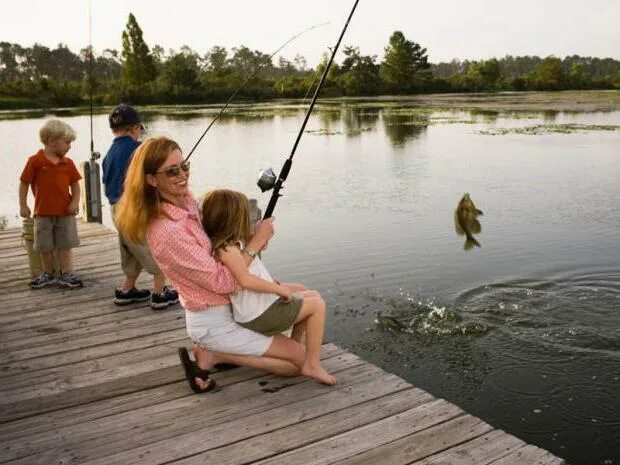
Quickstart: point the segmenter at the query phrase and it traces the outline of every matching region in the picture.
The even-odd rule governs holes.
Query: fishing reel
[[[258,177],[257,184],[263,193],[267,191],[272,189],[275,185],[277,180],[277,176],[272,168],[267,168],[259,171],[259,175]]]

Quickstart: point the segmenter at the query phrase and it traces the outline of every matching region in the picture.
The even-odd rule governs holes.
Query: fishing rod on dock
[[[90,123],[90,156],[89,160],[81,163],[84,181],[83,200],[85,215],[87,222],[95,222],[102,223],[102,209],[101,194],[100,167],[96,160],[100,158],[100,153],[95,151],[94,146],[93,113],[94,64],[92,40],[92,4],[89,0],[88,17],[89,23],[88,27],[89,37],[89,79]]]
[[[93,75],[94,65],[92,39],[92,3],[89,1],[89,11],[88,9],[89,17],[89,91],[90,113],[90,157],[91,161],[97,160],[100,156],[99,152],[95,152],[94,147],[93,115],[93,95],[94,79]]]
[[[189,152],[184,161],[188,161],[191,156],[202,140],[213,125],[221,116],[235,97],[249,81],[255,77],[258,73],[266,64],[271,63],[272,58],[286,46],[298,37],[316,28],[324,26],[329,23],[324,23],[312,26],[296,34],[290,38],[259,65],[255,69],[239,86],[233,93],[225,103],[224,105],[212,120]]]
[[[275,208],[278,198],[282,196],[280,192],[292,166],[292,161],[295,153],[319,94],[324,83],[346,30],[360,0],[356,0],[353,6],[336,44],[333,49],[331,56],[324,70],[309,107],[307,111],[301,127],[289,156],[286,160],[278,177],[271,168],[267,168],[259,173],[258,185],[262,192],[273,189],[273,192],[263,218],[266,219],[271,217]]]

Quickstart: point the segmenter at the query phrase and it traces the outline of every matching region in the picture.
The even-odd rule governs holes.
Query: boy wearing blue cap
[[[178,302],[178,293],[174,290],[165,285],[165,277],[155,262],[146,244],[138,244],[128,240],[119,233],[119,242],[121,257],[121,265],[125,276],[120,287],[115,290],[114,303],[118,305],[126,305],[131,303],[149,300],[153,309],[161,309]],[[144,129],[140,116],[134,108],[128,105],[120,104],[109,114],[109,124],[115,138],[102,163],[105,192],[111,207],[113,218],[115,214],[115,206],[121,196],[126,172],[130,162],[132,153],[140,144],[139,139]],[[153,275],[153,293],[146,289],[139,289],[135,287],[138,276],[143,269]]]

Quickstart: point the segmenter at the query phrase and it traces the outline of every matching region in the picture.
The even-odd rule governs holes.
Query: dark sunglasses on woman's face
[[[166,177],[171,178],[178,177],[183,169],[184,173],[188,173],[190,169],[190,161],[185,161],[178,165],[174,165],[167,168],[163,170],[158,171],[154,174],[165,174]]]

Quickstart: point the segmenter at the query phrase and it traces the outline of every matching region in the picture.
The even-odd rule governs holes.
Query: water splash
[[[443,306],[438,306],[433,302],[424,302],[408,297],[405,305],[401,302],[393,305],[394,309],[389,313],[377,312],[374,321],[379,328],[386,331],[399,332],[421,336],[433,336],[437,337],[459,335],[482,335],[489,331],[491,326],[480,321],[466,320],[457,310]]]

